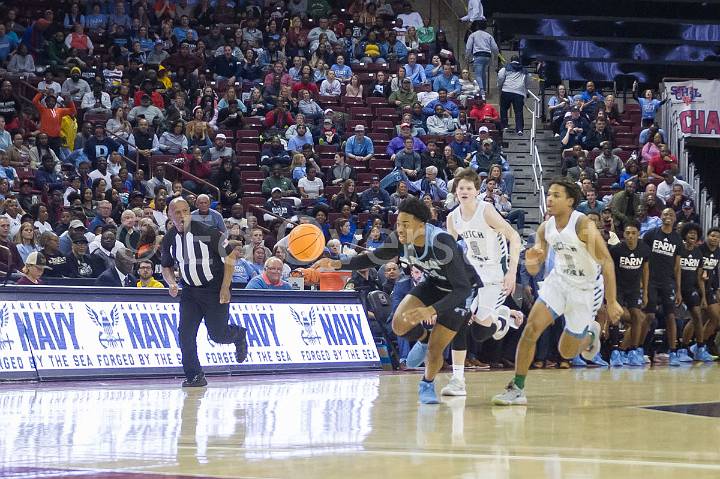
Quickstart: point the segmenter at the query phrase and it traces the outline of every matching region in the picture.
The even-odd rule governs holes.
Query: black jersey
[[[699,248],[703,255],[703,268],[707,274],[708,279],[706,283],[708,289],[718,289],[719,286],[718,281],[718,264],[720,264],[720,247],[715,249],[714,251],[711,251],[707,244],[703,244]]]
[[[433,305],[439,313],[451,311],[458,307],[464,308],[466,300],[470,296],[473,287],[481,284],[480,279],[472,266],[468,264],[455,239],[451,237],[449,233],[435,226],[426,224],[425,247],[419,252],[413,245],[401,245],[395,232],[391,233],[383,244],[371,252],[352,257],[344,264],[344,268],[356,270],[377,266],[398,257],[401,267],[407,270],[414,265],[425,273],[425,281],[439,290],[448,293],[445,297]]]
[[[691,250],[689,250],[683,246],[680,251],[681,286],[683,291],[690,291],[697,290],[698,284],[697,275],[697,271],[701,266],[703,259],[702,251],[697,247]]]
[[[649,247],[651,251],[649,263],[650,273],[650,283],[657,284],[663,284],[674,283],[675,279],[675,275],[674,271],[676,258],[680,251],[682,244],[682,240],[679,234],[673,230],[670,234],[662,231],[661,227],[657,227],[645,233],[643,240]]]
[[[635,292],[640,290],[642,277],[643,266],[649,261],[650,255],[650,248],[640,240],[635,249],[631,250],[624,241],[613,246],[608,247],[614,262],[617,288],[618,291]]]

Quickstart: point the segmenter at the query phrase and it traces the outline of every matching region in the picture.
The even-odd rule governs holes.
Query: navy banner
[[[179,304],[163,291],[98,288],[88,294],[86,289],[46,287],[8,288],[0,291],[0,379],[59,377],[126,376],[154,374],[181,374],[181,355],[178,336]],[[198,333],[198,352],[201,363],[208,372],[275,371],[299,369],[362,368],[381,366],[364,310],[355,293],[317,293],[318,298],[303,292],[276,293],[272,294],[239,291],[234,294],[230,309],[230,322],[246,327],[249,350],[247,361],[241,365],[234,360],[234,346],[212,343],[203,324]]]

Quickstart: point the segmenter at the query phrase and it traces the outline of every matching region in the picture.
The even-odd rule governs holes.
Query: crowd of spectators
[[[563,84],[558,85],[556,93],[548,100],[548,111],[555,136],[560,139],[562,160],[561,171],[581,187],[583,200],[578,208],[581,212],[602,214],[607,233],[621,235],[624,225],[636,219],[641,225],[641,235],[659,224],[661,211],[668,206],[675,210],[678,223],[696,222],[698,218],[693,200],[694,192],[692,186],[678,177],[679,167],[678,161],[665,142],[665,133],[656,125],[656,114],[665,101],[655,99],[653,90],[645,90],[642,99],[637,95],[637,82],[633,86],[633,94],[640,107],[637,125],[625,127],[613,94],[604,95],[596,89],[595,83],[589,80],[581,92],[573,96]]]
[[[234,284],[243,285],[266,273],[268,258],[286,258],[282,237],[298,222],[312,220],[324,230],[330,256],[352,254],[381,245],[401,200],[412,194],[422,198],[433,210],[433,222],[442,226],[448,209],[453,207],[452,180],[455,169],[470,166],[485,177],[482,195],[523,232],[524,212],[511,205],[514,178],[500,142],[500,113],[486,101],[472,69],[462,68],[444,33],[403,1],[344,1],[308,0],[231,2],[144,1],[75,2],[49,7],[36,18],[34,9],[10,8],[0,32],[0,60],[5,71],[0,94],[0,244],[9,248],[9,255],[0,251],[0,267],[26,278],[36,264],[46,278],[99,278],[98,285],[110,281],[141,286],[161,286],[146,275],[159,273],[157,246],[168,229],[167,204],[178,195],[190,201],[194,218],[218,228],[245,245],[245,257],[237,264]],[[353,113],[355,106],[386,110],[382,120]],[[131,254],[136,260],[130,271],[118,267],[117,258]],[[281,276],[287,281],[291,269],[286,260]]]

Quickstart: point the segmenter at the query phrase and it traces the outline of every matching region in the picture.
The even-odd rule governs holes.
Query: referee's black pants
[[[186,286],[181,291],[180,306],[179,337],[182,356],[182,362],[185,375],[189,379],[202,372],[197,352],[197,335],[200,324],[204,317],[209,337],[213,342],[221,344],[230,344],[240,337],[241,328],[236,325],[228,324],[229,314],[229,304],[219,304],[219,290],[215,288],[192,287]]]

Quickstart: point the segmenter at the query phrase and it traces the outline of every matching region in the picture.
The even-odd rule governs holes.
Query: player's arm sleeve
[[[372,251],[364,253],[351,257],[347,262],[343,262],[343,269],[347,269],[355,271],[377,266],[388,262],[394,258],[400,255],[400,246],[397,234],[393,231],[381,246]]]
[[[453,310],[459,306],[464,307],[466,301],[472,291],[472,287],[463,255],[454,239],[448,234],[440,234],[436,238],[433,248],[435,256],[439,262],[444,263],[444,275],[450,284],[450,292],[439,301],[432,305],[438,314],[446,313]]]

